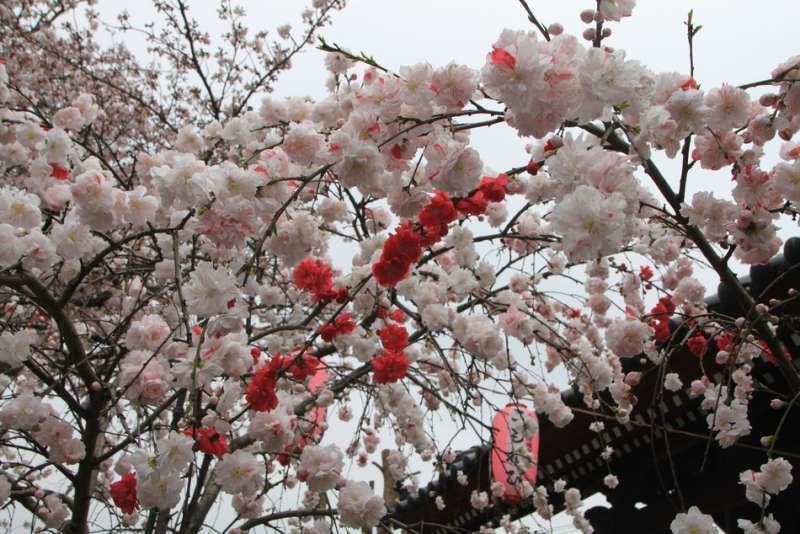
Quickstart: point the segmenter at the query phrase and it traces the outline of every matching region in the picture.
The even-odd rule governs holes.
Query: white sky
[[[653,70],[689,72],[685,22],[689,10],[694,9],[694,23],[704,25],[695,41],[695,78],[706,89],[725,83],[739,84],[767,78],[773,68],[800,51],[797,46],[797,21],[800,16],[800,3],[795,0],[640,0],[633,17],[611,25],[614,35],[604,42],[609,46],[625,49],[629,58],[638,60]],[[334,15],[333,24],[322,31],[327,41],[357,52],[363,51],[391,70],[396,71],[399,66],[425,61],[437,66],[453,61],[479,69],[503,28],[533,29],[517,0],[349,0],[347,7]],[[511,129],[501,125],[473,132],[474,143],[486,164],[498,172],[527,162],[524,146],[528,140],[518,138]],[[310,48],[295,59],[293,68],[282,76],[275,88],[275,96],[324,96],[327,74],[323,67],[324,52]],[[238,0],[247,11],[250,30],[272,29],[289,22],[299,31],[299,14],[306,2],[298,0]],[[580,10],[594,6],[594,0],[532,0],[528,2],[542,23],[561,22],[569,33],[580,34],[585,26],[578,18]],[[134,26],[150,20],[154,14],[148,1],[103,0],[98,7],[107,18],[122,8],[130,9]],[[692,172],[689,191],[730,189],[727,172],[711,173],[698,170]],[[211,0],[189,0],[192,13],[212,35],[220,32],[215,15],[216,2]],[[782,230],[783,238],[800,233],[793,224]],[[667,176],[674,176],[675,164],[666,163],[663,167]],[[144,51],[145,42],[133,40],[132,47]],[[570,528],[562,526],[555,532],[565,532]],[[325,440],[341,441],[329,434]]]

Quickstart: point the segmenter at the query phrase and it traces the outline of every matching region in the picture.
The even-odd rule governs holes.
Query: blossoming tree
[[[692,71],[657,73],[613,47],[612,25],[631,15],[635,0],[602,0],[579,14],[586,28],[582,36],[567,35],[559,24],[542,25],[525,1],[519,1],[525,30],[503,30],[478,66],[415,64],[390,73],[374,58],[320,40],[330,75],[328,98],[274,100],[265,93],[343,1],[313,0],[301,34],[283,26],[274,42],[265,32],[248,34],[244,12],[223,1],[218,15],[231,27],[215,50],[182,0],[153,0],[164,24],[135,29],[123,14],[116,28],[146,33],[153,58],[147,66],[123,47],[102,48],[93,39],[100,23],[89,0],[9,0],[0,7],[0,36],[5,58],[0,66],[0,362],[2,366],[0,498],[16,522],[56,531],[242,532],[288,520],[296,531],[327,532],[334,526],[398,528],[377,491],[345,472],[345,457],[369,464],[382,437],[397,445],[383,460],[393,480],[405,480],[411,463],[448,463],[454,455],[434,422],[444,418],[481,432],[491,428],[474,406],[524,402],[558,426],[569,425],[573,415],[540,368],[563,368],[588,407],[625,421],[635,403],[624,359],[646,358],[651,369],[664,369],[663,387],[709,398],[709,434],[723,448],[749,434],[748,406],[756,388],[750,375],[754,361],[769,360],[781,370],[787,389],[770,392],[775,408],[790,410],[800,394],[800,380],[785,347],[776,339],[772,307],[755,302],[731,269],[731,262],[764,263],[779,251],[779,220],[796,216],[800,192],[800,144],[792,140],[800,126],[800,55],[767,70],[763,80],[742,86],[702,87]],[[792,483],[791,463],[772,455],[767,440],[763,464],[742,475],[744,493],[762,511],[760,522],[739,522],[745,532],[778,532],[768,504]],[[669,370],[670,316],[679,314],[690,333],[685,342],[697,356],[716,342],[726,376],[683,385]],[[530,141],[529,150],[500,173],[488,173],[470,139],[470,131],[504,122]],[[708,315],[694,257],[702,259],[749,313],[737,318]],[[707,192],[686,195],[696,165],[731,176],[735,184],[730,198]],[[693,507],[674,518],[673,532],[715,532],[710,517]],[[519,492],[546,518],[550,512],[546,490],[523,480]],[[564,487],[577,529],[592,532],[578,507],[580,495]],[[659,155],[680,160],[680,174],[667,177],[653,161]],[[335,429],[359,414],[355,435],[342,437]],[[769,168],[761,162],[766,149],[779,151],[782,162]],[[301,494],[299,506],[280,496],[291,487]],[[474,495],[475,506],[488,506],[496,495]],[[73,12],[89,21],[85,28],[68,22]],[[528,435],[537,429],[528,418],[517,421]],[[687,20],[689,52],[697,29]],[[756,99],[748,91],[757,87],[771,90]],[[608,487],[626,483],[610,473]]]

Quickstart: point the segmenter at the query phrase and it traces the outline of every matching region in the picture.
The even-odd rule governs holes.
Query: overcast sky
[[[625,49],[629,58],[638,60],[653,70],[688,72],[688,52],[684,22],[690,9],[694,9],[694,22],[704,25],[695,42],[695,78],[706,89],[728,82],[738,84],[768,78],[772,69],[793,55],[798,54],[797,23],[800,18],[800,3],[796,0],[701,0],[639,0],[634,16],[619,23],[612,23],[613,36],[605,42],[608,46]],[[503,28],[520,29],[532,28],[517,0],[349,0],[347,7],[334,15],[334,22],[322,32],[327,41],[355,51],[363,51],[395,72],[399,66],[425,61],[437,66],[453,61],[479,69]],[[324,97],[327,74],[323,66],[324,52],[310,48],[295,59],[293,68],[283,76],[274,89],[277,96],[309,95],[316,98]],[[473,133],[474,141],[485,163],[497,171],[526,163],[524,144],[530,140],[519,139],[512,130],[502,125]],[[239,0],[238,4],[246,8],[251,30],[272,29],[289,22],[300,31],[299,14],[304,3],[298,0]],[[594,0],[532,0],[528,2],[542,23],[561,22],[569,33],[580,34],[585,26],[578,18],[580,10],[594,6]],[[690,191],[731,188],[727,172],[713,173],[697,170],[692,173]],[[203,28],[213,34],[219,33],[212,0],[190,0],[191,10]],[[137,0],[132,23],[140,24],[150,19],[153,13],[147,2]],[[99,8],[104,15],[110,15],[129,2],[100,1]],[[783,237],[799,234],[795,225],[782,230]],[[668,177],[677,167],[664,162]],[[144,48],[144,41],[134,42],[134,47]]]

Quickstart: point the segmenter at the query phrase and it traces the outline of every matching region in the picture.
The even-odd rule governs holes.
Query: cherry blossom
[[[693,506],[689,508],[688,513],[679,513],[670,525],[670,529],[673,534],[711,534],[717,531],[717,528],[710,516],[702,513],[698,508]]]

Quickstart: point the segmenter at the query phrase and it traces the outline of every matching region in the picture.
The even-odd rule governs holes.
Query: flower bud
[[[780,409],[784,407],[786,403],[782,400],[777,398],[770,400],[770,406],[771,408],[776,410]]]
[[[759,104],[766,107],[771,107],[775,105],[778,101],[780,95],[772,94],[764,94],[759,99]]]

